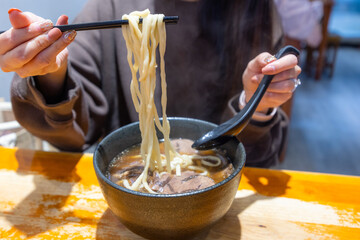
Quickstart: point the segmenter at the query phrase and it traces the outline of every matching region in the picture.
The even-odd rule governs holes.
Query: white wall
[[[47,0],[0,0],[0,30],[7,30],[10,26],[8,15],[8,10],[11,8],[18,8],[24,11],[29,11],[34,13],[47,19],[51,19],[54,23],[60,15],[64,14],[70,17],[69,22],[71,22],[82,8],[87,0],[63,0],[59,1]],[[0,70],[0,97],[3,98],[8,102],[10,98],[10,84],[13,73],[5,73]]]

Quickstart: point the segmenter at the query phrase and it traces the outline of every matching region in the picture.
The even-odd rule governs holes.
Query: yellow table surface
[[[88,154],[58,153],[44,152],[20,149],[0,148],[0,239],[143,239],[130,231],[119,222],[109,209],[103,197],[94,172],[92,162],[92,155]],[[244,171],[236,198],[229,212],[209,231],[203,234],[199,239],[360,239],[360,177],[304,172],[275,170],[252,168],[246,167]]]

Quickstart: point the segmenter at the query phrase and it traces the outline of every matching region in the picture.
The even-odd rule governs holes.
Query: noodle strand
[[[124,186],[130,189],[137,190],[143,186],[149,193],[154,193],[147,183],[148,171],[159,171],[160,175],[165,170],[169,173],[174,170],[177,175],[181,175],[181,169],[190,166],[193,158],[200,158],[196,155],[191,157],[177,153],[171,143],[170,138],[170,125],[166,113],[167,102],[165,64],[164,58],[166,46],[166,32],[163,14],[151,14],[147,8],[146,10],[133,12],[128,15],[124,15],[123,18],[128,20],[129,24],[122,27],[123,35],[126,43],[127,51],[127,60],[130,67],[132,80],[131,81],[130,89],[135,109],[139,115],[139,126],[141,133],[142,140],[140,150],[140,154],[144,162],[144,170],[131,186],[128,181],[124,181]],[[156,50],[159,49],[160,61],[161,103],[162,111],[162,122],[160,121],[155,104],[156,72]],[[164,140],[164,156],[160,152],[160,148],[156,128],[162,133]],[[206,175],[207,171],[204,167],[193,167],[191,168],[202,173]],[[211,163],[204,160],[205,165],[214,166],[222,161],[219,159],[220,162]],[[142,24],[139,25],[139,18],[142,18]]]

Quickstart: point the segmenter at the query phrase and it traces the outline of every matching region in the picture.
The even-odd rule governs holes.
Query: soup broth
[[[166,167],[161,173],[157,170],[151,171],[149,169],[147,182],[154,193],[164,194],[171,194],[189,192],[205,188],[220,182],[230,176],[234,169],[230,161],[225,154],[215,150],[201,151],[197,151],[191,148],[193,141],[186,139],[178,139],[170,141],[177,152],[184,156],[191,156],[192,164],[184,168],[182,166],[180,171],[167,171]],[[110,163],[108,171],[108,178],[113,182],[123,187],[126,187],[125,181],[130,185],[134,183],[144,170],[144,161],[141,156],[140,151],[140,145],[136,145],[118,154]],[[164,153],[164,145],[161,141],[160,146],[161,153]],[[146,188],[140,187],[139,191],[144,192],[149,192]]]

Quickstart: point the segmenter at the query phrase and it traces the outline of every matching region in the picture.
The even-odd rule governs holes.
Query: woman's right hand
[[[13,27],[0,35],[0,67],[5,72],[16,72],[19,76],[23,78],[31,76],[37,76],[44,79],[44,87],[50,87],[50,91],[60,90],[64,80],[67,68],[67,63],[68,51],[66,47],[72,42],[76,35],[75,31],[63,33],[58,28],[53,28],[53,24],[50,20],[46,20],[29,12],[22,12],[17,9],[9,9],[9,19]],[[59,17],[56,25],[65,25],[68,21],[68,17],[64,15]],[[50,74],[52,77],[45,77]]]

